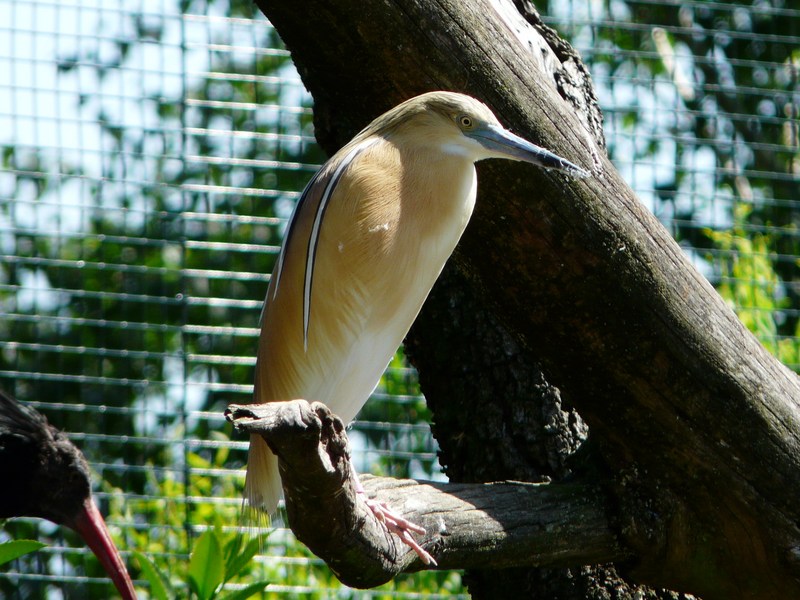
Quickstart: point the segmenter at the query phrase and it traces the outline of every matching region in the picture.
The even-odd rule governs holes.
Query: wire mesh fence
[[[590,67],[604,116],[610,156],[645,205],[668,227],[701,272],[715,285],[765,346],[795,370],[800,366],[797,349],[798,208],[798,36],[800,32],[800,10],[790,2],[668,2],[648,1],[585,3],[536,3],[548,16],[546,20],[575,44]]]
[[[43,411],[83,449],[95,472],[103,509],[130,563],[136,550],[181,574],[194,537],[218,523],[233,537],[240,501],[247,444],[234,436],[220,415],[227,404],[249,400],[261,304],[293,203],[323,157],[313,138],[311,102],[276,32],[251,4],[221,1],[205,3],[0,0],[0,304],[0,385]],[[644,203],[668,226],[693,260],[767,346],[794,369],[798,367],[798,181],[797,120],[800,11],[780,3],[541,2],[546,20],[575,44],[590,67],[604,114],[610,154]],[[437,478],[435,447],[414,373],[398,355],[352,430],[357,462],[364,471]],[[39,521],[19,520],[6,524],[5,537],[35,536],[51,543],[36,555],[10,563],[0,575],[0,595],[11,598],[105,598],[110,590],[98,566],[70,535]],[[271,580],[268,595],[307,597],[433,597],[465,594],[458,573],[410,575],[371,593],[342,589],[325,568],[278,527],[245,574]]]

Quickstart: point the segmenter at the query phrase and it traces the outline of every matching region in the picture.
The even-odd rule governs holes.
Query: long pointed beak
[[[575,177],[589,177],[590,173],[569,161],[545,149],[535,145],[501,127],[491,125],[487,125],[465,133],[465,135],[474,139],[492,153],[492,157],[504,158],[526,162],[546,168],[559,170],[567,173]]]
[[[72,522],[66,524],[79,534],[96,556],[114,583],[123,600],[137,600],[133,584],[120,555],[111,537],[104,520],[90,495],[84,502],[81,510]]]

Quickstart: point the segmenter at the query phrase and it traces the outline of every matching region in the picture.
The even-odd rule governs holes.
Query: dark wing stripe
[[[275,279],[275,284],[273,292],[273,300],[276,298],[280,281],[286,252],[295,231],[296,221],[302,207],[308,196],[310,191],[317,183],[323,170],[321,167],[308,182],[295,206],[289,221],[289,225],[282,247],[277,264],[273,272],[273,276]]]
[[[310,319],[311,299],[316,252],[323,218],[329,202],[342,175],[359,154],[378,141],[378,138],[371,138],[353,147],[337,166],[328,182],[318,205],[309,240],[308,245],[304,284],[303,311],[303,324],[304,350],[308,351],[308,336]]]

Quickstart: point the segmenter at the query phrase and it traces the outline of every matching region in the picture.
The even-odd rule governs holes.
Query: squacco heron
[[[308,183],[296,208],[265,299],[257,360],[254,403],[300,399],[323,402],[346,423],[352,420],[374,390],[385,368],[405,336],[470,219],[477,193],[476,161],[495,157],[523,161],[581,177],[589,174],[572,163],[507,131],[484,103],[459,93],[433,92],[414,97],[378,117],[327,162]],[[245,492],[250,505],[274,512],[282,491],[276,458],[260,436],[251,436]],[[429,564],[434,560],[413,541],[408,531],[425,532],[384,507],[371,504],[373,511]]]

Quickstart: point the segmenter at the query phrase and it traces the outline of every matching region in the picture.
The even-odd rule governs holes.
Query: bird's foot
[[[412,538],[411,532],[421,535],[426,533],[425,529],[414,523],[408,520],[401,515],[390,508],[384,503],[367,498],[364,490],[359,490],[359,493],[364,494],[365,502],[367,506],[375,516],[386,528],[391,533],[393,533],[399,537],[401,541],[412,549],[426,565],[437,566],[437,563],[433,557]]]

